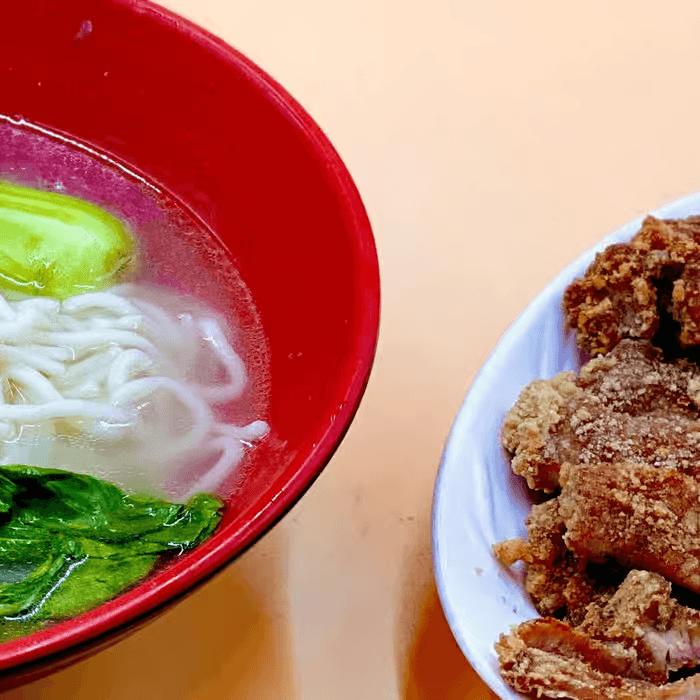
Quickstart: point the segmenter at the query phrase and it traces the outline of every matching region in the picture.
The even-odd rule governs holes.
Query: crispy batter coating
[[[671,583],[661,575],[643,570],[631,570],[612,596],[603,596],[590,604],[585,617],[578,630],[601,642],[619,655],[623,651],[629,661],[628,676],[660,683],[667,681],[669,672],[700,665],[700,612],[679,604],[671,595]]]
[[[564,294],[564,308],[568,324],[576,331],[579,347],[593,355],[610,352],[623,338],[652,340],[658,332],[675,334],[682,348],[700,345],[700,216],[681,220],[660,220],[648,215],[636,236],[628,243],[614,244],[598,254],[584,276],[571,284]]]
[[[627,677],[630,666],[625,658],[615,654],[609,647],[562,622],[551,618],[544,618],[526,622],[513,629],[510,635],[501,635],[496,647],[503,677],[515,689],[528,695],[551,698],[568,698],[572,700],[671,700],[675,698],[687,700],[700,700],[700,677],[695,676],[659,687],[651,682]]]
[[[525,589],[539,613],[545,616],[565,613],[568,619],[581,620],[585,615],[588,604],[610,590],[607,585],[596,582],[586,571],[586,562],[567,548],[564,542],[565,525],[560,513],[558,499],[554,499],[534,506],[526,521],[528,532],[527,542],[519,538],[494,545],[494,553],[504,565],[511,566],[519,560],[527,563]]]
[[[660,467],[675,467],[687,474],[700,475],[700,369],[686,359],[664,362],[662,352],[645,341],[624,340],[610,354],[593,359],[582,368],[578,377],[571,372],[564,372],[549,380],[538,380],[525,388],[504,422],[502,436],[504,447],[513,453],[512,466],[514,472],[525,477],[530,488],[551,492],[559,486],[559,470],[562,463],[638,462]]]
[[[568,698],[584,700],[638,700],[655,687],[649,682],[625,677],[629,667],[627,660],[614,655],[605,645],[592,639],[584,633],[575,630],[565,623],[549,617],[523,623],[515,628],[510,635],[501,635],[496,647],[503,678],[519,692],[552,698]]]
[[[541,692],[552,697],[593,697],[586,694],[610,686],[618,694],[628,686],[611,684],[610,675],[658,684],[666,682],[670,671],[700,666],[700,611],[679,604],[671,595],[671,579],[692,589],[700,579],[700,483],[676,470],[636,465],[603,464],[563,466],[561,495],[535,507],[527,520],[529,538],[500,544],[493,549],[506,565],[521,559],[528,564],[526,587],[541,615],[565,614],[565,621],[538,620],[520,626],[511,638],[502,637],[497,648],[504,678],[521,692]],[[611,556],[633,568],[618,587],[597,579],[589,570],[591,561],[606,561]],[[630,686],[637,693],[643,686]],[[627,697],[615,694],[603,697]]]
[[[653,571],[695,592],[700,592],[700,485],[695,479],[672,468],[656,468],[649,465],[614,463],[587,465],[563,465],[561,472],[562,492],[558,499],[560,512],[566,526],[564,538],[567,547],[583,559],[597,561],[613,558],[625,566]]]
[[[573,372],[563,372],[548,380],[537,380],[523,390],[515,405],[506,418],[502,431],[503,446],[514,455],[511,465],[514,472],[526,478],[529,488],[552,492],[558,485],[558,472],[569,451],[569,426],[576,402],[583,397],[583,390],[577,386],[576,377]]]
[[[517,689],[525,693],[540,692],[549,697],[591,697],[590,692],[603,693],[602,697],[626,697],[623,693],[656,693],[650,684],[659,685],[667,681],[669,671],[700,665],[700,612],[681,605],[671,597],[671,584],[659,574],[633,569],[615,591],[600,597],[588,605],[588,612],[580,625],[547,617],[521,624],[509,635],[502,635],[496,647],[504,678]],[[677,685],[670,685],[671,692],[678,692]]]

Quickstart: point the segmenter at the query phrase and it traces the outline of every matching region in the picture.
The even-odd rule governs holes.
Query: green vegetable
[[[6,289],[33,295],[51,296],[61,299],[86,291],[98,290],[115,283],[115,279],[134,257],[134,243],[121,222],[97,206],[70,196],[0,182],[0,286]]]
[[[81,612],[109,599],[147,575],[162,554],[169,552],[179,553],[194,547],[212,532],[220,520],[221,501],[212,496],[199,493],[186,504],[174,504],[138,495],[127,495],[114,485],[90,476],[58,470],[18,465],[0,466],[0,641],[28,633],[43,623]]]

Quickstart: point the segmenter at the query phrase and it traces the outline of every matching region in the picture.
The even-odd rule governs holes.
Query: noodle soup
[[[0,267],[0,640],[11,638],[93,607],[134,585],[165,559],[199,545],[220,521],[222,504],[218,497],[269,430],[266,417],[268,377],[265,340],[251,296],[222,244],[206,227],[162,190],[90,148],[20,121],[0,117],[0,241],[5,235]],[[96,257],[94,281],[91,256]]]

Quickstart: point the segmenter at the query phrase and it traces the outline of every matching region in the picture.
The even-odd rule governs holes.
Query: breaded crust
[[[611,558],[630,568],[640,568],[659,573],[665,578],[700,594],[700,484],[694,478],[670,467],[658,468],[642,464],[614,464],[563,465],[561,472],[562,493],[559,497],[559,510],[566,527],[564,538],[567,548],[583,559],[599,562]]]
[[[681,347],[693,347],[700,344],[700,216],[681,220],[660,220],[648,215],[637,234],[630,242],[611,245],[598,255],[583,277],[573,282],[565,292],[563,303],[568,325],[577,332],[577,342],[582,349],[593,355],[610,352],[624,338],[652,340],[660,331],[676,335]]]
[[[700,412],[699,405],[700,371],[696,365],[684,359],[664,363],[662,352],[645,341],[624,340],[610,354],[593,359],[582,368],[578,377],[571,372],[564,372],[549,380],[538,380],[525,388],[504,422],[502,436],[503,444],[513,455],[511,466],[514,472],[524,477],[530,488],[551,492],[559,486],[559,470],[562,463],[631,462],[673,467],[687,474],[700,475]]]

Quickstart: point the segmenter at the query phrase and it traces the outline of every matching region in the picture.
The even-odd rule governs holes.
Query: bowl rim
[[[520,335],[538,316],[542,308],[552,303],[555,298],[561,299],[564,290],[574,277],[581,274],[593,261],[596,254],[611,244],[627,240],[639,230],[646,214],[642,214],[625,223],[584,251],[558,273],[527,305],[501,336],[477,373],[454,419],[443,449],[434,486],[431,519],[431,540],[433,559],[433,574],[442,608],[451,631],[463,654],[486,685],[496,694],[503,698],[495,684],[494,669],[480,656],[474,653],[464,632],[458,608],[448,581],[446,559],[448,555],[442,544],[442,530],[446,526],[441,517],[445,493],[446,475],[456,460],[456,437],[487,394],[500,364]],[[700,214],[700,192],[695,192],[664,204],[648,214],[660,218],[678,218],[677,210],[682,210],[692,206]],[[512,690],[509,698],[524,697]]]
[[[267,504],[249,520],[239,525],[233,523],[215,534],[190,553],[129,591],[83,614],[21,638],[0,644],[0,670],[28,668],[63,657],[80,647],[113,636],[179,599],[206,581],[252,545],[274,526],[306,492],[327,465],[346,433],[356,413],[369,380],[378,342],[380,307],[379,267],[376,247],[369,218],[356,186],[345,165],[325,134],[303,107],[275,80],[249,59],[222,39],[185,18],[148,0],[106,0],[111,4],[124,7],[139,15],[147,15],[165,27],[171,28],[235,68],[261,92],[285,118],[292,122],[304,133],[319,160],[325,163],[337,195],[354,231],[358,257],[357,286],[363,301],[362,315],[359,320],[352,378],[339,409],[310,452],[295,471],[278,488]]]

